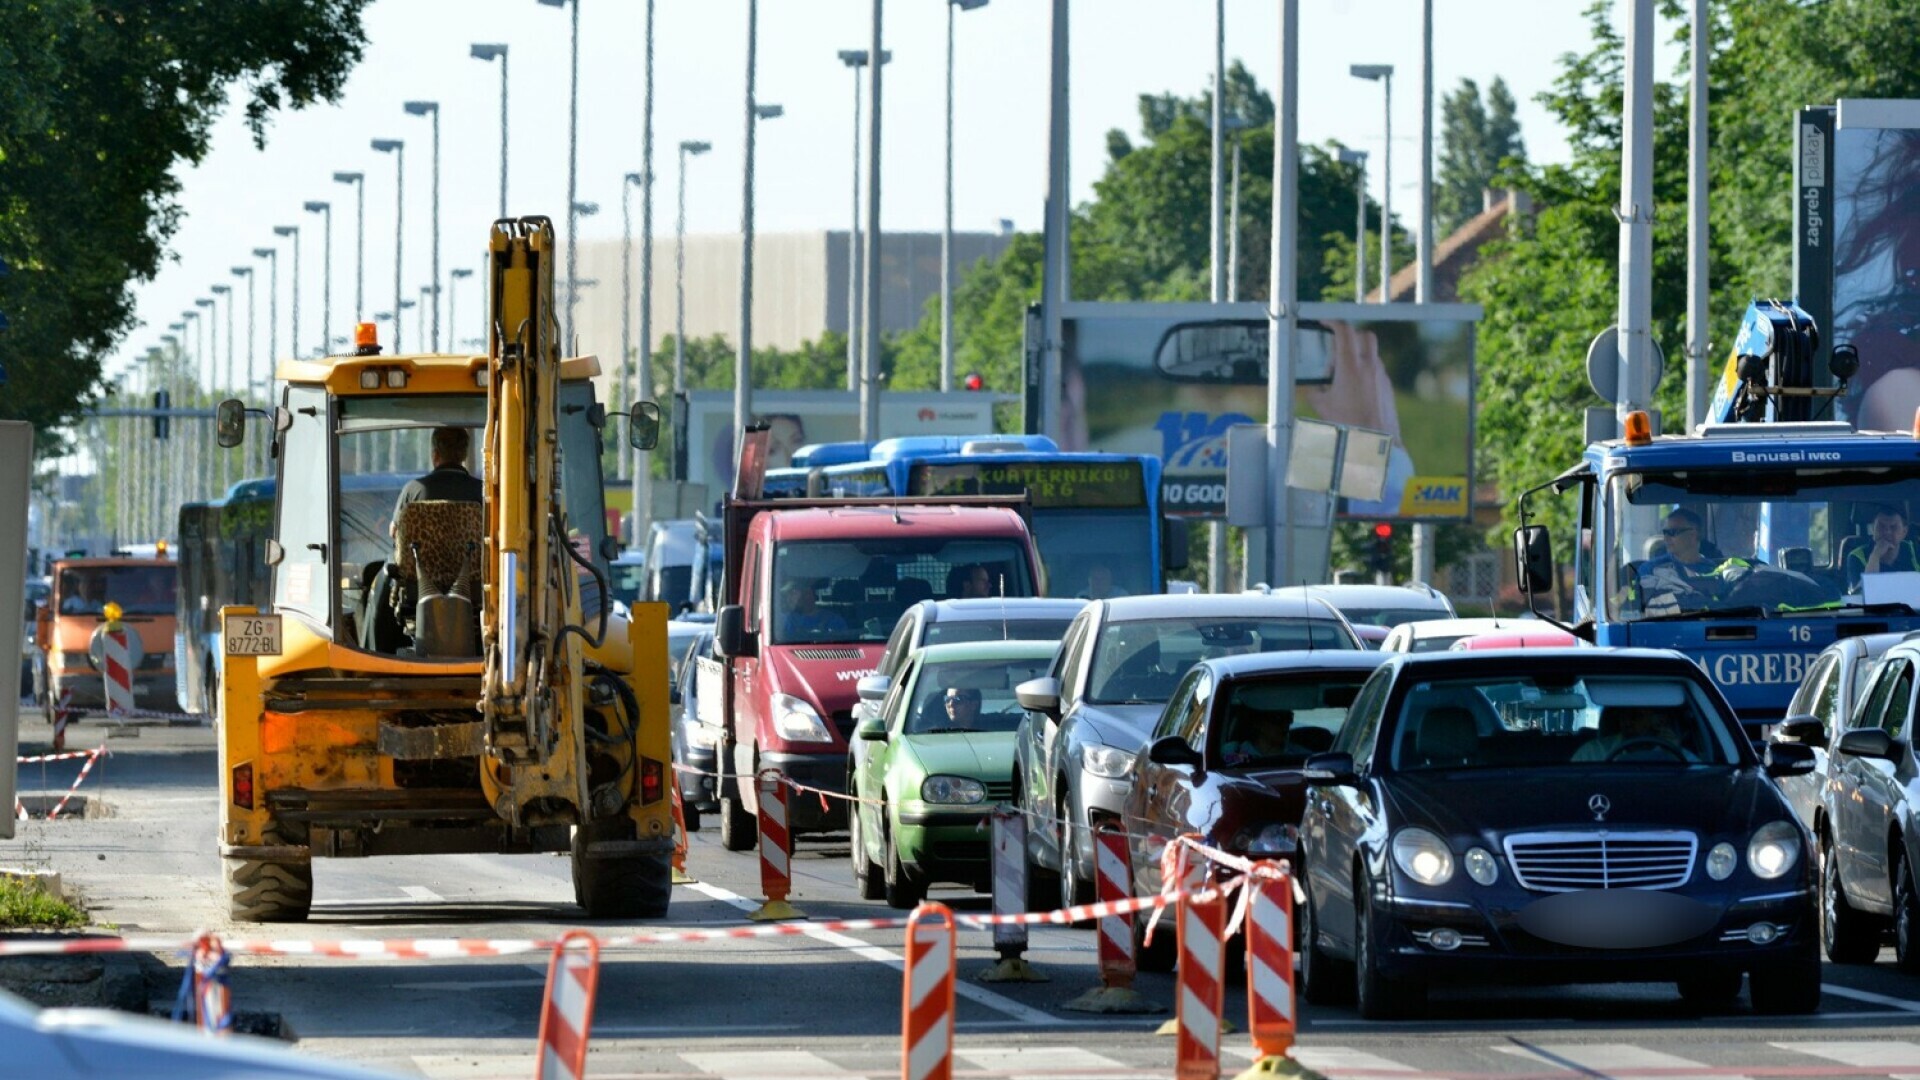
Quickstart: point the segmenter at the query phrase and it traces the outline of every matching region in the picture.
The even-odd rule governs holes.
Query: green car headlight
[[[935,775],[924,780],[921,786],[921,797],[924,802],[937,804],[977,804],[985,801],[985,788],[979,781],[963,777]]]

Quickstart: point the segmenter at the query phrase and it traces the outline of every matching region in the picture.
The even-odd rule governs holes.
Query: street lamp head
[[[508,45],[503,43],[475,43],[470,46],[470,57],[490,61],[497,58],[504,59],[508,56]]]
[[[696,155],[708,152],[711,148],[711,144],[705,141],[687,140],[679,144],[680,151],[683,153]]]
[[[324,213],[330,211],[330,202],[315,200],[305,201],[303,205],[304,210],[311,213]]]
[[[231,286],[223,284],[216,284],[211,286],[211,290],[215,295],[224,297],[231,292]]]
[[[342,171],[333,173],[332,177],[335,182],[345,184],[356,184],[364,182],[364,173],[359,171]]]
[[[176,335],[184,333],[186,324],[182,322],[168,324],[168,328],[176,333],[163,336],[162,340],[173,344],[179,340]]]
[[[838,58],[846,65],[853,68],[863,67],[867,64],[869,55],[867,50],[851,49],[837,51]]]
[[[567,4],[567,0],[536,0],[541,6],[563,7]]]
[[[596,215],[600,208],[597,202],[577,201],[573,205],[574,212],[579,216],[588,217]]]
[[[298,226],[290,226],[285,225],[272,227],[275,235],[284,237],[291,236],[297,236],[299,230]]]
[[[958,8],[961,12],[975,10],[985,6],[989,0],[949,0],[953,7]]]
[[[757,119],[768,120],[780,117],[784,114],[783,106],[776,104],[754,105],[754,112]]]
[[[197,298],[194,302],[197,308],[211,308],[215,301],[210,298],[203,297]]]
[[[236,266],[230,268],[232,275],[236,277],[250,277],[254,270],[249,266]]]
[[[403,299],[399,305],[402,310],[408,310],[417,306],[417,301],[409,299]]]
[[[1338,153],[1338,159],[1341,164],[1364,166],[1369,156],[1368,151],[1351,149],[1342,147]]]
[[[408,115],[422,116],[437,113],[439,109],[439,103],[435,101],[409,101],[402,104],[405,111]]]
[[[1394,72],[1393,64],[1352,64],[1350,68],[1350,73],[1353,77],[1376,81],[1390,78]]]
[[[404,140],[394,139],[373,139],[370,147],[378,152],[388,153],[404,150]]]
[[[645,180],[641,173],[634,172],[624,173],[624,181],[629,184],[636,186],[644,186]]]
[[[263,258],[273,258],[277,257],[278,249],[274,248],[261,247],[252,249],[251,253],[254,257]]]
[[[456,268],[451,270],[451,277],[456,280],[464,279],[472,276],[473,272],[470,268]]]

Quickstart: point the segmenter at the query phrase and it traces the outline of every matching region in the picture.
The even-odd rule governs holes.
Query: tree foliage
[[[133,327],[132,283],[153,278],[180,223],[178,166],[204,159],[212,126],[236,84],[247,93],[246,117],[257,144],[263,144],[272,113],[336,98],[365,45],[360,13],[367,0],[252,0],[244,4],[173,3],[162,0],[21,0],[8,6],[6,35],[0,35],[0,256],[11,271],[0,277],[0,307],[11,328],[0,332],[0,360],[10,379],[0,391],[0,418],[30,420],[47,440],[49,431],[78,414],[98,391],[102,356]]]
[[[1482,190],[1492,186],[1506,164],[1525,164],[1526,153],[1515,112],[1516,104],[1504,80],[1496,76],[1483,99],[1475,80],[1462,79],[1458,88],[1444,96],[1441,108],[1441,146],[1433,196],[1435,223],[1441,235],[1448,234],[1482,211]]]

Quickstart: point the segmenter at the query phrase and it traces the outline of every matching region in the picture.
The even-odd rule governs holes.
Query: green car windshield
[[[1022,682],[1043,676],[1051,661],[1047,656],[1024,659],[961,660],[921,664],[908,695],[907,714],[902,728],[907,735],[976,732],[1013,732],[1024,714],[1015,697],[1013,688]]]

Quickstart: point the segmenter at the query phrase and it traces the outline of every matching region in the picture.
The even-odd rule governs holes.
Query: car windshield
[[[1070,616],[1056,619],[1039,619],[1027,618],[933,622],[925,630],[924,645],[1006,640],[1060,641],[1071,622]]]
[[[1391,733],[1393,766],[1400,770],[1568,766],[1731,765],[1740,759],[1727,722],[1696,683],[1682,678],[1620,675],[1548,675],[1417,681],[1408,690],[1397,713],[1400,720]]]
[[[1628,473],[1612,478],[1605,496],[1619,513],[1605,565],[1608,612],[1613,620],[1707,616],[1739,609],[1794,612],[1798,617],[1862,615],[1864,606],[1904,614],[1920,613],[1920,577],[1883,571],[1920,571],[1920,533],[1910,533],[1907,524],[1920,509],[1920,474],[1910,469],[1771,469],[1730,467],[1665,473]]]
[[[1162,703],[1170,698],[1176,681],[1197,661],[1222,656],[1306,649],[1355,650],[1361,648],[1344,626],[1331,619],[1196,616],[1111,622],[1102,628],[1092,654],[1087,700],[1098,704]]]
[[[59,586],[59,615],[102,615],[106,602],[116,603],[127,615],[170,615],[175,613],[176,566],[106,566],[72,567],[61,570]]]
[[[1366,669],[1347,672],[1235,679],[1228,687],[1211,730],[1209,750],[1214,759],[1226,767],[1287,768],[1303,765],[1307,756],[1330,749],[1362,682],[1372,673]]]
[[[775,546],[773,642],[779,644],[818,642],[885,642],[906,608],[925,599],[982,596],[1030,597],[1035,593],[1024,546],[1009,538],[886,538],[784,542]]]
[[[1027,680],[1042,676],[1051,658],[1035,657],[1026,659],[960,660],[921,664],[909,696],[909,711],[903,723],[904,734],[914,735],[992,731],[1011,732],[1017,728],[1024,713],[1015,698],[1013,687]]]

